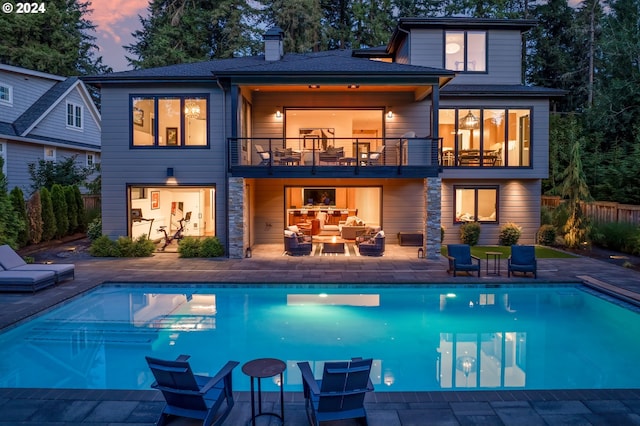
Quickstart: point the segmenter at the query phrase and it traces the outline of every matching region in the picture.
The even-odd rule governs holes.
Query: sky
[[[93,0],[90,8],[94,11],[87,18],[97,27],[95,35],[97,38],[96,43],[100,49],[97,56],[103,56],[103,63],[112,67],[114,71],[122,71],[130,69],[125,58],[126,51],[121,46],[132,44],[134,40],[130,34],[141,27],[138,15],[146,16],[146,8],[149,0]]]

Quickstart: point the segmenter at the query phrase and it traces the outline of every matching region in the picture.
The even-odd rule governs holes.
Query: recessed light
[[[316,84],[310,84],[308,87],[308,88],[313,89],[319,89],[320,87],[320,85]]]

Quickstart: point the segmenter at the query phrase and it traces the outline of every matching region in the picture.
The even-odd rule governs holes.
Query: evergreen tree
[[[56,226],[55,238],[61,238],[67,235],[69,227],[69,217],[68,208],[63,187],[58,184],[53,184],[51,191],[51,198]]]
[[[102,57],[95,56],[98,49],[95,36],[90,33],[95,32],[95,26],[85,17],[90,11],[90,2],[82,2],[78,0],[51,0],[40,4],[46,9],[41,13],[0,13],[0,62],[33,70],[64,76],[95,74],[112,70],[102,63]],[[4,3],[15,5],[18,0],[5,0]]]
[[[77,225],[76,232],[85,232],[87,228],[87,222],[86,213],[85,209],[84,202],[82,195],[77,185],[73,185],[73,190],[76,208],[77,216]]]
[[[353,20],[352,30],[354,39],[353,44],[353,48],[359,48],[372,47],[386,45],[395,27],[396,23],[393,17],[394,7],[391,0],[381,0],[377,1],[361,0],[352,0]]]
[[[93,168],[80,166],[77,162],[77,155],[62,159],[56,162],[40,159],[37,164],[33,163],[28,164],[28,170],[32,182],[31,186],[31,190],[35,192],[41,188],[46,188],[50,190],[55,183],[63,186],[72,185],[86,184],[86,179],[96,170]]]
[[[320,0],[267,0],[266,20],[268,25],[278,25],[284,32],[284,49],[286,53],[301,53],[325,50],[328,44],[324,33],[323,18],[323,14],[320,4]]]
[[[16,243],[18,247],[22,247],[26,246],[30,239],[30,235],[28,223],[29,223],[24,195],[22,191],[19,187],[15,187],[10,193],[11,202],[16,216],[20,219],[21,225],[17,236]]]
[[[40,195],[40,192],[35,192],[27,201],[28,226],[30,237],[30,243],[37,244],[41,242],[43,237],[43,230],[42,207]]]
[[[569,164],[563,175],[562,190],[562,195],[566,200],[569,216],[564,228],[566,245],[571,248],[579,248],[587,241],[589,226],[589,222],[582,209],[583,203],[590,200],[590,193],[585,178],[581,160],[582,148],[585,142],[585,138],[580,135],[577,131],[572,131],[568,136],[571,141],[571,147]],[[572,129],[578,129],[578,125],[574,123],[576,117],[570,116],[570,124]]]
[[[7,181],[6,177],[2,171],[4,160],[0,156],[0,244],[7,244],[14,248],[17,248],[17,244],[19,232],[23,229],[25,225],[19,215],[14,210],[11,200],[7,191]]]
[[[55,236],[57,232],[56,219],[54,212],[51,195],[50,191],[46,187],[39,190],[40,194],[41,203],[42,223],[42,230],[43,228],[42,236],[42,241],[48,241],[52,240]]]
[[[256,53],[261,39],[255,29],[257,11],[248,0],[150,0],[146,17],[138,16],[143,28],[132,33],[137,42],[124,47],[133,57],[127,57],[129,64],[138,69],[185,63],[205,61],[217,58],[225,58]]]
[[[62,188],[64,193],[68,214],[68,225],[67,234],[71,234],[75,232],[78,228],[78,212],[74,189],[74,186],[66,186]]]

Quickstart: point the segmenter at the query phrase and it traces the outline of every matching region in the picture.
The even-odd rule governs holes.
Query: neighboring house
[[[12,66],[0,64],[0,155],[4,160],[3,172],[7,178],[9,191],[18,186],[28,196],[31,192],[32,181],[28,169],[28,165],[43,160],[57,161],[74,155],[79,166],[92,166],[100,161],[100,143],[101,121],[100,115],[84,83],[76,77],[63,77]]]
[[[446,231],[444,243],[458,242],[460,224],[476,220],[482,223],[481,244],[497,244],[500,226],[511,220],[524,228],[521,243],[533,243],[539,224],[541,180],[547,176],[548,156],[549,97],[562,95],[557,91],[522,85],[522,33],[536,25],[534,21],[454,18],[402,18],[386,48],[283,55],[282,31],[277,27],[266,32],[264,55],[116,73],[85,78],[85,82],[101,86],[103,118],[110,124],[102,133],[103,231],[110,236],[151,234],[151,238],[160,238],[156,229],[163,224],[175,230],[177,220],[191,212],[186,235],[217,235],[226,246],[230,257],[242,257],[249,246],[265,243],[282,243],[285,226],[321,214],[324,224],[334,224],[354,214],[367,223],[379,225],[385,230],[388,243],[395,243],[397,232],[422,233],[428,257],[439,256],[441,225]]]

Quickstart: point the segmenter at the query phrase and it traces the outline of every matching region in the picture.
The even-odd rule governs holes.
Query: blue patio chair
[[[457,271],[472,272],[477,271],[477,276],[480,277],[480,260],[477,256],[472,256],[470,250],[470,246],[466,244],[449,244],[447,247],[447,257],[449,261],[449,268],[448,272],[453,272],[453,276],[456,277]]]
[[[537,278],[537,261],[535,255],[535,247],[530,245],[513,245],[511,248],[511,254],[508,259],[508,277],[510,277],[512,272],[520,272],[525,275],[529,272],[533,273],[534,278]]]
[[[222,424],[230,412],[234,404],[232,389],[232,371],[239,363],[235,361],[230,361],[212,377],[194,375],[188,362],[189,355],[181,355],[174,361],[163,360],[150,357],[146,357],[147,362],[156,380],[151,386],[161,391],[167,403],[156,425],[164,425],[171,416],[184,417],[201,420],[205,426],[217,426]],[[218,413],[224,401],[227,407],[222,412]]]
[[[367,424],[366,412],[364,408],[365,393],[375,390],[369,377],[372,364],[372,359],[355,358],[351,361],[335,362],[325,362],[322,380],[316,380],[308,362],[298,362],[302,374],[305,405],[310,423],[315,426],[319,426],[321,422],[349,419],[358,419]]]

